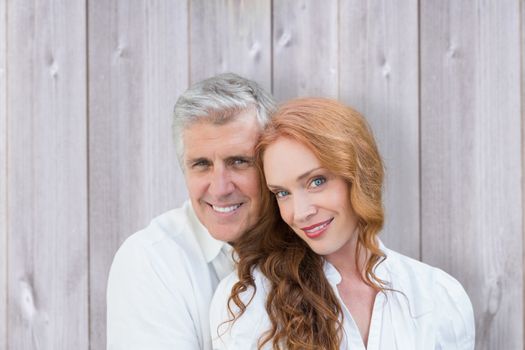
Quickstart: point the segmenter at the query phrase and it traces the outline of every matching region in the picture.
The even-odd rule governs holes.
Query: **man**
[[[272,98],[255,83],[233,74],[222,74],[193,85],[176,102],[174,117],[174,135],[180,164],[183,170],[190,198],[181,208],[170,211],[154,219],[145,229],[134,234],[125,241],[115,256],[108,281],[107,300],[107,345],[110,350],[123,350],[146,349],[153,350],[174,349],[189,350],[211,349],[211,334],[208,316],[210,302],[218,282],[232,271],[231,246],[226,242],[234,242],[248,228],[256,223],[260,208],[258,176],[254,163],[254,147],[274,105]]]

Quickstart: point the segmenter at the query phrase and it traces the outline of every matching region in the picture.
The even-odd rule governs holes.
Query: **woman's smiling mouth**
[[[301,230],[310,238],[315,238],[321,235],[327,228],[334,218],[333,217],[328,220],[319,223],[306,227],[302,227]]]

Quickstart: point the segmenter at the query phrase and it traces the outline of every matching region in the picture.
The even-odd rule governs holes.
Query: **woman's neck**
[[[343,279],[359,280],[364,281],[364,269],[367,259],[368,253],[365,247],[361,246],[357,250],[358,242],[358,231],[356,230],[349,241],[342,247],[338,251],[326,256],[325,255],[326,260],[334,266],[338,271]],[[358,255],[356,260],[356,254]]]

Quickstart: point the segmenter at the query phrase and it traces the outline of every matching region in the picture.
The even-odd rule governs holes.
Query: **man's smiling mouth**
[[[211,205],[214,211],[221,213],[229,213],[234,211],[239,208],[242,204],[243,203],[238,203],[240,204],[236,204],[228,206],[223,206]]]

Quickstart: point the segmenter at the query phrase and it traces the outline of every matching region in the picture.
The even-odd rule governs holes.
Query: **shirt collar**
[[[204,255],[206,262],[209,263],[215,259],[218,255],[220,251],[224,247],[227,251],[231,251],[231,247],[228,243],[218,240],[211,236],[211,235],[204,225],[202,224],[196,215],[194,210],[190,201],[188,200],[186,204],[190,223],[192,230]]]
[[[388,289],[392,289],[394,293],[399,294],[407,303],[412,317],[417,317],[426,313],[432,310],[433,306],[432,300],[425,296],[419,294],[412,286],[415,282],[411,278],[399,260],[399,254],[389,250],[378,238],[379,247],[382,252],[386,255],[385,259],[380,263],[375,266],[374,272],[378,278],[385,282]],[[324,272],[330,284],[335,288],[341,282],[342,278],[340,274],[334,266],[325,260],[324,265]]]
[[[341,282],[342,278],[340,274],[336,268],[330,263],[325,259],[323,268],[325,275],[330,283],[336,286]],[[384,261],[380,264],[375,266],[374,271],[377,277],[384,281],[389,285],[390,283],[390,277],[388,273],[383,267]],[[380,250],[384,253],[386,248],[382,242],[377,238],[379,245]]]

